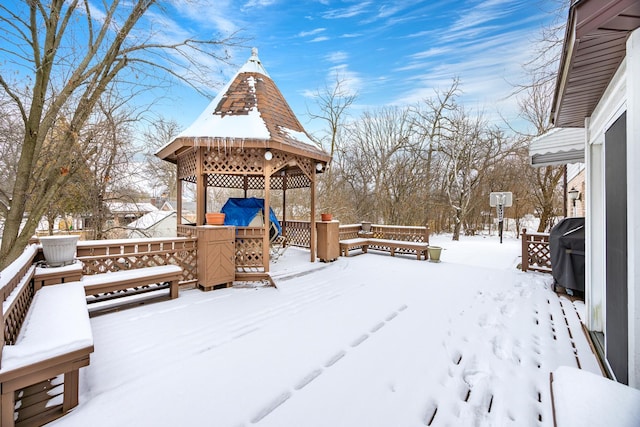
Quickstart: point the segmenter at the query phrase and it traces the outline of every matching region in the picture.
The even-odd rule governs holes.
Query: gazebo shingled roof
[[[314,143],[298,120],[281,93],[262,65],[254,47],[250,58],[220,92],[198,118],[186,129],[155,154],[162,159],[177,164],[178,192],[178,209],[181,209],[181,181],[196,183],[197,225],[205,225],[206,187],[240,188],[247,189],[265,189],[265,204],[269,207],[270,189],[311,188],[311,224],[315,224],[315,189],[316,173],[324,171],[331,157]],[[264,271],[268,273],[268,221],[265,221],[265,235],[263,247]],[[311,227],[311,261],[315,260],[316,227]]]
[[[330,161],[330,157],[326,152],[315,145],[298,120],[276,85],[263,68],[254,47],[251,57],[214,99],[195,122],[157,152],[159,158],[176,163],[178,155],[184,147],[205,146],[225,147],[271,148],[285,151],[304,156],[325,164]]]

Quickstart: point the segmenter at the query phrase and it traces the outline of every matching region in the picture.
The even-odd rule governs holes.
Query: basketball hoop
[[[512,192],[490,192],[490,207],[496,207],[498,221],[499,223],[499,227],[500,243],[502,243],[503,235],[503,230],[504,208],[512,206]]]

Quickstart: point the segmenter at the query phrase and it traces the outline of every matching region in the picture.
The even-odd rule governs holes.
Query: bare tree
[[[427,189],[424,195],[424,223],[428,225],[434,208],[432,198],[434,178],[433,173],[434,155],[439,149],[442,135],[451,130],[449,115],[458,109],[456,98],[460,91],[457,77],[446,91],[435,90],[434,98],[427,98],[412,108],[414,129],[421,146],[418,156],[425,162],[423,178]]]
[[[113,102],[109,103],[100,101],[97,105],[93,115],[83,132],[83,145],[89,155],[85,159],[85,166],[83,174],[86,178],[84,189],[84,202],[87,208],[87,212],[90,216],[90,225],[94,233],[93,238],[98,239],[109,237],[109,228],[105,229],[106,219],[110,216],[106,204],[111,201],[136,201],[136,190],[131,188],[133,183],[136,179],[131,170],[132,159],[136,153],[136,149],[132,145],[134,125],[138,120],[137,115],[124,104]]]
[[[533,180],[527,178],[526,171],[530,170],[528,154],[528,148],[516,143],[513,147],[512,153],[493,168],[485,173],[485,178],[483,183],[481,192],[484,196],[484,200],[483,205],[476,214],[480,216],[475,219],[484,225],[491,216],[492,212],[488,207],[488,196],[491,192],[508,190],[513,193],[513,204],[511,208],[504,210],[505,217],[512,216],[515,223],[516,233],[519,237],[522,217],[529,213],[533,213],[535,208],[533,193],[537,185]],[[525,171],[525,179],[523,179],[523,171]]]
[[[514,85],[513,95],[518,97],[520,116],[531,125],[533,130],[527,133],[515,132],[524,138],[523,145],[528,145],[534,137],[542,135],[552,128],[550,117],[557,72],[563,45],[566,16],[570,1],[566,0],[554,0],[551,4],[551,12],[555,18],[551,23],[541,28],[538,39],[535,44],[536,48],[530,60],[522,65],[528,77],[528,81]],[[555,167],[549,166],[537,168],[529,167],[525,169],[529,181],[535,184],[531,201],[540,215],[539,232],[543,231],[551,226],[558,209],[556,204],[564,200],[560,193],[559,183],[565,172],[565,166]]]
[[[316,103],[320,110],[318,113],[307,112],[311,119],[318,119],[325,122],[327,127],[326,132],[326,136],[323,140],[328,139],[328,144],[330,148],[330,154],[332,158],[336,149],[338,133],[346,118],[348,110],[358,97],[357,93],[350,90],[346,79],[336,72],[334,76],[334,80],[332,85],[326,84],[324,88],[316,91],[314,95]]]
[[[340,138],[346,120],[351,106],[356,101],[358,94],[350,90],[348,80],[337,72],[333,76],[334,80],[330,83],[325,84],[324,88],[317,90],[314,94],[315,102],[319,110],[318,114],[308,110],[309,117],[313,120],[319,120],[325,124],[323,135],[320,140],[320,144],[330,149],[331,161],[327,170],[319,176],[318,187],[318,200],[322,201],[321,209],[332,212],[342,218],[347,218],[348,203],[345,203],[343,188],[338,183],[341,175],[335,170],[340,168],[336,164],[341,160],[336,158],[339,154]]]
[[[21,139],[24,129],[21,125],[19,117],[10,107],[11,102],[5,94],[0,91],[0,219],[5,220],[11,204],[13,188],[13,180],[17,171],[17,165],[20,154],[20,145],[15,141]]]
[[[390,205],[399,201],[394,199],[392,188],[396,176],[405,165],[415,146],[411,117],[407,108],[389,107],[370,112],[365,112],[360,119],[350,124],[348,128],[346,155],[345,162],[353,190],[353,200],[359,200],[369,208],[361,213],[374,222],[381,222],[390,223],[392,218]]]
[[[82,2],[78,0],[34,0],[0,5],[0,20],[3,42],[2,53],[10,66],[3,67],[0,77],[0,88],[11,104],[7,109],[20,118],[23,126],[22,139],[14,142],[21,148],[8,205],[0,204],[5,223],[0,253],[0,267],[5,266],[20,254],[43,214],[65,184],[81,167],[77,154],[86,159],[90,147],[81,145],[80,134],[103,94],[116,84],[135,90],[147,79],[153,82],[157,72],[180,79],[184,70],[191,68],[195,75],[212,75],[203,65],[226,60],[228,56],[224,48],[235,41],[230,38],[215,40],[201,40],[189,39],[167,43],[157,36],[163,28],[151,18],[162,15],[149,12],[153,9],[162,12],[160,2],[153,0],[115,1],[99,3]],[[56,142],[48,147],[51,161],[44,164],[41,155],[47,139]],[[62,134],[52,139],[50,135],[63,118],[66,122]],[[189,81],[198,89],[201,81]],[[37,168],[39,180],[33,178]],[[202,60],[203,55],[211,61]]]
[[[564,40],[568,9],[572,0],[552,0],[545,5],[550,9],[546,12],[554,18],[547,24],[541,27],[536,40],[533,41],[534,48],[531,58],[522,65],[527,75],[534,76],[536,78],[527,82],[513,84],[515,94],[525,91],[535,85],[553,89],[557,75],[558,67]]]
[[[553,166],[535,167],[530,166],[524,170],[530,181],[536,184],[533,190],[534,204],[540,215],[540,220],[538,232],[542,232],[551,226],[557,210],[556,204],[563,199],[559,193],[561,192],[560,184],[565,172],[565,166]],[[553,95],[553,87],[551,83],[545,80],[545,75],[532,75],[531,83],[522,94],[519,100],[519,107],[523,118],[533,126],[534,134],[524,136],[523,144],[527,146],[534,137],[542,135],[552,128],[550,121],[550,114]]]
[[[145,168],[148,178],[151,182],[153,187],[160,187],[167,197],[172,200],[177,197],[177,171],[176,166],[168,162],[162,160],[155,156],[155,152],[168,143],[179,134],[180,129],[178,123],[174,120],[167,120],[160,118],[152,123],[144,133],[144,140],[147,150],[145,155],[146,163]]]
[[[481,116],[472,117],[461,109],[451,120],[452,128],[450,133],[443,138],[442,144],[439,152],[446,172],[443,176],[445,185],[444,187],[450,206],[453,211],[453,240],[459,240],[461,228],[468,220],[468,216],[477,203],[486,203],[486,198],[477,193],[483,181],[491,170],[499,165],[511,152],[511,148],[503,132],[494,128],[490,128]]]
[[[48,205],[45,214],[49,224],[49,233],[53,232],[54,223],[57,217],[80,216],[85,218],[90,230],[85,229],[86,234],[92,231],[91,237],[99,239],[105,236],[104,224],[109,215],[104,202],[119,200],[137,201],[137,190],[133,189],[133,185],[137,179],[131,171],[131,161],[136,152],[132,142],[133,126],[138,120],[137,115],[128,107],[121,96],[111,97],[106,94],[97,104],[78,137],[78,145],[87,149],[75,153],[76,169]],[[53,138],[58,134],[64,134],[62,129],[58,132],[52,132]],[[47,170],[43,167],[38,167],[35,172]],[[52,161],[42,152],[41,157]]]

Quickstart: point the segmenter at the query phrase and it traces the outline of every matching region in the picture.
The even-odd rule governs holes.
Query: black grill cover
[[[585,221],[584,217],[572,218],[566,218],[558,223],[551,231],[549,239],[551,258],[552,274],[557,284],[565,288],[584,292],[585,286]]]

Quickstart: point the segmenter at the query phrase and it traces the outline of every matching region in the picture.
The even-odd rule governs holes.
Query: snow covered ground
[[[599,367],[579,326],[585,305],[556,295],[551,289],[551,276],[516,270],[521,241],[507,238],[501,246],[497,237],[462,237],[460,242],[452,242],[449,236],[432,236],[431,243],[445,247],[439,264],[374,252],[339,259],[332,263],[308,263],[309,252],[291,247],[272,269],[278,288],[245,286],[206,292],[182,289],[179,299],[151,304],[91,319],[95,344],[90,366],[81,370],[80,406],[51,425],[62,426],[333,426],[446,426],[553,426],[549,374],[560,366],[578,367],[599,374]]]

